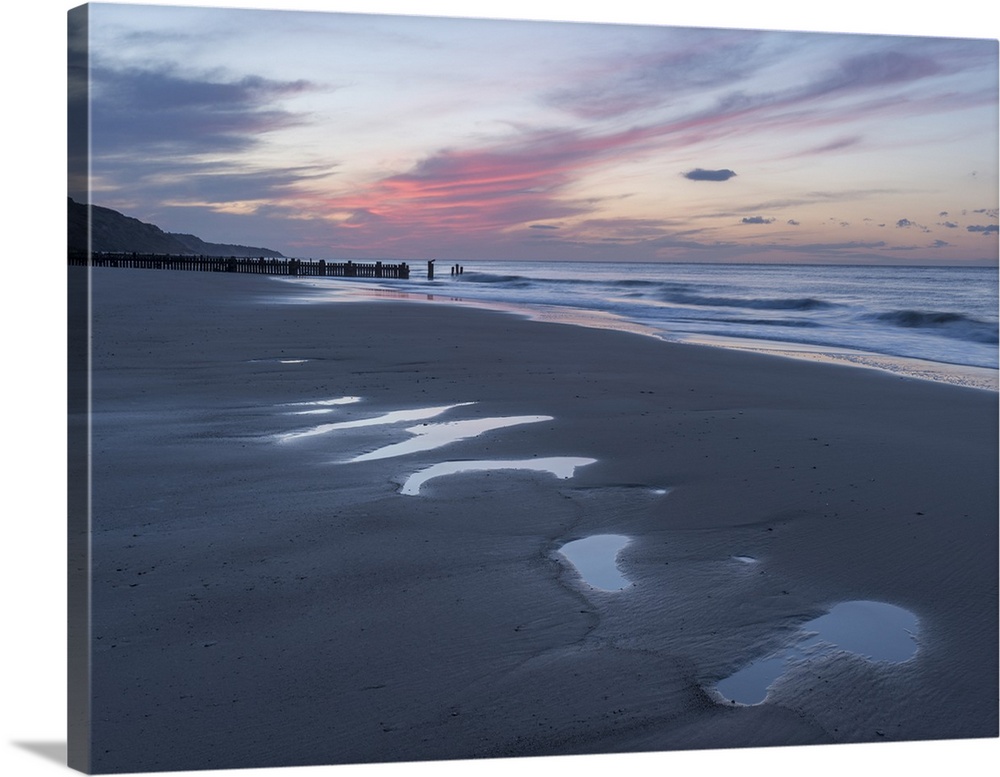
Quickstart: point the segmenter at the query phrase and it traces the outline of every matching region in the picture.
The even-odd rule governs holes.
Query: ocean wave
[[[632,288],[635,287],[657,287],[665,285],[660,281],[654,281],[639,279],[622,279],[609,282],[609,285],[616,287]]]
[[[754,319],[732,318],[715,319],[721,323],[736,324],[754,326],[773,326],[803,328],[815,328],[823,326],[816,322],[799,319]]]
[[[742,308],[760,310],[778,310],[809,311],[835,307],[834,303],[811,297],[775,298],[756,298],[710,297],[686,294],[670,293],[664,296],[665,301],[682,304],[712,307],[721,307]]]
[[[608,285],[604,282],[599,280],[568,278],[538,278],[513,274],[496,274],[469,271],[462,274],[456,279],[463,283],[470,283],[486,285],[496,285],[508,288],[525,288],[532,287],[539,288],[572,286],[583,288],[599,285]]]
[[[904,328],[930,329],[942,335],[958,339],[990,344],[998,344],[998,324],[984,321],[959,313],[938,311],[896,310],[869,316],[872,320]]]
[[[515,288],[525,288],[533,285],[533,281],[525,276],[511,275],[500,275],[478,272],[473,273],[463,274],[458,278],[464,283],[489,284],[503,284]]]
[[[540,287],[555,286],[574,286],[584,288],[596,286],[611,289],[655,288],[676,291],[685,291],[690,287],[684,284],[664,283],[663,281],[625,278],[621,279],[610,279],[599,277],[590,278],[584,277],[536,277],[514,274],[499,274],[476,271],[468,271],[460,276],[460,281],[483,284],[532,284]]]

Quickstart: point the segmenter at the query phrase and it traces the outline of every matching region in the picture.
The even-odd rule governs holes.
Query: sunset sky
[[[996,264],[998,240],[998,50],[996,41],[611,25],[91,4],[92,202],[156,224],[167,231],[193,233],[206,240],[268,247],[302,258],[513,259]]]

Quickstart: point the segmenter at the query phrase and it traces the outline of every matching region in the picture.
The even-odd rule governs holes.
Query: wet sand
[[[997,737],[997,394],[845,367],[659,341],[638,335],[535,322],[502,313],[400,301],[290,305],[291,289],[271,278],[112,269],[93,271],[93,446],[94,770],[171,770],[986,737]],[[733,705],[713,691],[716,682],[787,644],[802,624],[854,599],[904,607],[918,618],[917,654],[901,664],[874,663],[844,652],[801,664],[781,677],[762,705]],[[590,588],[557,551],[569,541],[601,533],[630,537],[617,562],[631,586],[619,592]],[[440,462],[543,459],[594,458],[567,477],[525,469],[485,470],[430,479],[413,495],[400,493],[408,476]],[[416,425],[508,417],[533,417],[431,450],[349,460],[413,438]],[[395,412],[455,405],[432,418],[282,438],[292,432]],[[301,405],[353,397],[354,403]]]

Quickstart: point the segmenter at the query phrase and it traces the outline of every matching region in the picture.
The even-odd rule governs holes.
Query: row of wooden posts
[[[282,258],[218,257],[129,253],[99,253],[69,252],[69,266],[115,267],[249,273],[273,275],[405,279],[410,278],[410,269],[407,263],[386,263],[379,261],[364,263],[349,261],[343,263]],[[429,278],[434,276],[429,268]]]
[[[450,272],[452,276],[461,275],[464,271],[464,267],[456,263],[450,267]],[[434,260],[429,260],[427,263],[427,278],[432,281],[434,277]]]

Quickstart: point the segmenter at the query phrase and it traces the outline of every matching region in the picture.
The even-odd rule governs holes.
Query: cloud
[[[938,239],[933,242],[929,247],[936,248],[947,247],[945,246],[951,245],[946,241]]]
[[[774,55],[759,34],[687,29],[651,28],[641,33],[649,35],[648,49],[638,49],[633,45],[577,64],[573,73],[572,86],[553,89],[543,96],[545,103],[587,120],[602,120],[651,109],[720,87],[728,87],[750,77],[773,59]]]
[[[794,219],[789,219],[787,222],[788,225],[795,226],[799,226],[800,222]]]
[[[362,208],[355,211],[342,221],[341,225],[349,227],[363,227],[372,224],[377,224],[383,221],[383,217],[378,214]]]
[[[828,94],[853,89],[877,87],[921,80],[942,72],[942,66],[932,57],[921,55],[915,55],[896,50],[889,49],[850,57],[843,60],[836,69],[825,78],[814,85],[813,90],[818,94]]]
[[[981,225],[973,225],[967,226],[967,231],[975,233],[981,233],[985,235],[996,234],[1000,231],[1000,226],[993,224],[985,226]]]
[[[959,225],[957,223],[949,221],[944,222],[938,222],[938,225],[951,229],[958,228]]]
[[[795,199],[774,200],[758,203],[753,209],[781,208],[791,206],[806,205],[829,202],[850,202],[860,199],[866,199],[874,197],[881,198],[897,195],[903,193],[898,189],[845,189],[832,191],[813,191],[807,192]],[[837,217],[831,216],[829,219],[833,220]]]
[[[756,216],[752,217],[744,217],[741,221],[741,223],[746,224],[769,224],[774,222],[774,218],[767,218],[760,216]]]
[[[276,102],[284,97],[296,95],[313,87],[308,81],[279,82],[252,75],[233,80],[207,76],[200,79],[178,75],[172,67],[114,69],[97,66],[92,69],[92,135],[96,154],[147,151],[152,148],[176,155],[244,151],[259,144],[260,134],[305,123],[305,117],[276,108]]]
[[[99,203],[115,208],[115,202],[123,199],[129,202],[133,191],[141,190],[148,201],[170,207],[202,208],[211,211],[225,212],[234,203],[255,203],[254,210],[267,209],[267,203],[278,204],[297,194],[312,181],[329,177],[334,168],[330,166],[314,166],[250,169],[246,163],[190,158],[173,159],[150,154],[146,160],[136,160],[131,157],[106,159],[100,166],[103,175],[113,174],[117,188],[101,192],[102,199]],[[157,220],[154,212],[136,212],[130,207],[129,214],[145,218],[166,228],[170,225]]]
[[[794,250],[813,251],[833,251],[886,248],[886,243],[883,241],[865,242],[857,241],[848,241],[850,242],[830,243],[822,243],[804,244],[792,247]]]
[[[986,208],[982,209],[976,209],[972,211],[978,214],[982,214],[994,219],[998,218],[998,208]]]
[[[876,111],[945,112],[960,107],[995,103],[995,94],[985,90],[930,89],[908,95],[906,87],[928,82],[938,76],[973,71],[982,66],[995,67],[995,51],[986,43],[971,52],[968,41],[958,45],[946,40],[923,39],[919,49],[884,36],[869,38],[862,54],[838,55],[838,39],[817,40],[816,36],[781,34],[782,47],[772,45],[772,33],[665,29],[650,33],[654,38],[630,38],[628,48],[594,47],[601,55],[572,65],[572,87],[554,89],[542,97],[546,105],[560,108],[588,121],[608,120],[639,111],[669,113],[674,131],[695,131],[708,138],[745,132],[747,127],[779,131],[790,122],[811,121],[815,126],[840,125],[854,117],[869,116]],[[833,56],[830,67],[773,90],[755,92],[748,88],[756,76],[784,58],[825,48],[815,60]],[[861,143],[861,136],[842,136],[800,153],[805,154],[831,153]],[[704,105],[706,96],[715,104],[683,114],[684,106]]]
[[[694,169],[682,175],[689,180],[702,181],[715,181],[719,182],[728,180],[737,174],[733,171],[728,169],[710,170],[699,168]]]
[[[987,90],[941,90],[928,87],[925,91],[902,92],[904,87],[920,84],[940,75],[973,69],[981,63],[995,64],[995,52],[984,48],[970,54],[966,47],[956,53],[950,43],[927,40],[920,55],[898,50],[897,44],[882,38],[872,44],[883,49],[843,58],[822,74],[810,81],[774,91],[756,93],[733,90],[717,98],[711,107],[673,121],[677,130],[691,136],[692,141],[716,139],[750,131],[782,133],[789,125],[840,126],[854,119],[869,118],[878,113],[892,114],[897,120],[900,116],[941,113],[971,106],[995,103],[995,92],[991,96]],[[850,136],[813,148],[812,152],[832,152],[861,141],[860,137]]]
[[[477,148],[443,149],[426,157],[405,172],[392,175],[334,196],[318,197],[311,207],[317,212],[343,214],[365,209],[385,217],[379,227],[380,237],[402,240],[407,233],[421,236],[475,234],[498,231],[526,224],[545,229],[553,228],[538,221],[583,215],[597,208],[597,202],[564,200],[562,191],[584,171],[626,148],[643,136],[640,131],[630,130],[601,136],[572,132],[526,132],[509,141]]]
[[[905,228],[918,227],[919,225],[906,218],[900,218],[896,223],[896,228]]]
[[[555,225],[545,224],[530,224],[529,228],[533,229],[550,230],[557,230],[561,228]]]
[[[652,241],[664,239],[674,240],[681,236],[696,234],[700,230],[688,230],[677,233],[677,223],[664,219],[624,218],[591,218],[580,222],[574,229],[574,237],[581,239],[611,238],[630,242]]]
[[[307,80],[278,81],[250,75],[230,79],[218,74],[196,76],[179,74],[174,66],[116,68],[97,63],[91,70],[93,178],[102,182],[102,195],[108,203],[116,198],[130,199],[139,191],[147,201],[212,204],[274,199],[295,184],[331,174],[332,165],[267,167],[267,162],[248,162],[245,155],[255,153],[269,133],[310,123],[311,117],[281,109],[281,100],[314,88]]]
[[[859,144],[862,139],[860,136],[850,136],[836,139],[824,144],[807,149],[792,155],[796,157],[829,153],[853,146]]]

